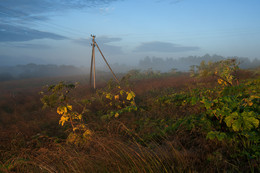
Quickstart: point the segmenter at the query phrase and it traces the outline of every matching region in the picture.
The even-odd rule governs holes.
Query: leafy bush
[[[118,118],[122,114],[126,112],[136,111],[137,109],[135,101],[135,95],[134,91],[122,89],[119,85],[109,82],[107,88],[97,90],[95,97],[89,99],[78,100],[70,96],[71,90],[75,89],[77,84],[65,84],[64,82],[60,82],[60,83],[56,85],[52,85],[48,87],[48,93],[41,92],[42,96],[41,100],[43,104],[43,108],[52,107],[57,107],[56,112],[61,116],[59,121],[59,125],[64,126],[65,124],[69,124],[72,130],[68,137],[67,141],[70,143],[79,144],[86,142],[91,139],[92,132],[87,126],[86,122],[83,121],[86,119],[87,113],[98,114],[97,112],[91,112],[90,108],[93,103],[101,105],[101,110],[97,111],[102,113],[101,119],[109,119],[113,117]],[[78,108],[76,112],[73,108],[73,105],[80,107],[80,112]]]
[[[216,77],[219,84],[223,86],[227,86],[227,85],[231,86],[234,85],[234,81],[238,82],[237,74],[238,68],[239,63],[236,62],[236,59],[227,59],[222,61],[214,62],[214,63],[210,61],[206,65],[205,61],[202,61],[199,66],[191,66],[190,72],[191,74],[191,76],[196,76],[200,78],[203,77],[208,76],[212,76]]]
[[[260,156],[260,149],[259,145],[260,141],[259,125],[260,117],[259,113],[260,109],[259,103],[260,101],[260,79],[253,80],[239,85],[234,85],[233,81],[235,78],[234,74],[238,69],[237,63],[233,60],[226,60],[214,63],[210,63],[206,65],[202,62],[200,66],[198,66],[198,76],[201,77],[211,75],[218,77],[218,83],[222,86],[211,89],[202,89],[198,95],[197,91],[191,94],[191,103],[196,104],[201,103],[205,118],[211,121],[212,130],[208,132],[207,137],[209,139],[227,140],[234,143],[234,145],[240,152],[240,154],[244,154],[250,157],[256,158]]]
[[[72,131],[69,135],[67,141],[70,143],[78,144],[84,142],[88,139],[92,132],[88,129],[83,120],[83,117],[88,110],[86,107],[88,105],[84,104],[85,105],[79,104],[81,107],[81,112],[75,111],[73,109],[72,103],[73,104],[77,103],[76,99],[70,96],[70,94],[71,90],[75,89],[77,84],[66,84],[63,82],[61,82],[56,85],[52,85],[48,87],[48,93],[41,92],[42,96],[41,100],[43,104],[43,108],[52,107],[57,107],[56,110],[59,115],[61,115],[59,122],[60,125],[63,126],[67,123],[71,125]]]

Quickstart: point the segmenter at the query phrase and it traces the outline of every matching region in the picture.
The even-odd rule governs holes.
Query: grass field
[[[215,78],[209,77],[200,79],[192,78],[186,73],[181,73],[153,78],[141,79],[131,79],[121,82],[120,90],[116,84],[106,81],[112,76],[99,77],[96,93],[90,90],[87,79],[83,76],[9,81],[0,83],[0,172],[259,172],[259,84],[259,76],[249,72],[241,71],[239,80],[240,84],[233,87],[220,88]],[[70,99],[65,106],[71,105],[76,112],[82,112],[82,107],[86,109],[79,120],[75,120],[75,124],[85,125],[89,133],[86,138],[80,131],[73,131],[70,122],[65,122],[63,126],[59,122],[62,115],[57,113],[57,106],[53,108],[42,109],[43,105],[40,100],[43,96],[38,93],[43,90],[47,94],[47,89],[41,87],[47,84],[56,84],[60,81],[68,81],[69,83],[80,82],[78,86],[69,93]],[[226,106],[229,108],[236,104],[232,110],[232,116],[238,106],[245,106],[239,110],[241,114],[246,111],[250,113],[250,126],[240,125],[237,131],[235,125],[229,122],[229,114],[220,121],[217,111]],[[124,95],[129,96],[129,91],[133,91],[135,95],[125,99]],[[119,95],[118,93],[124,89],[125,94]],[[236,103],[232,103],[232,99],[236,99]],[[222,98],[232,98],[231,101]],[[78,137],[71,135],[77,133]],[[232,119],[233,123],[237,119]],[[245,135],[251,135],[251,138]],[[134,104],[135,108],[131,109]]]

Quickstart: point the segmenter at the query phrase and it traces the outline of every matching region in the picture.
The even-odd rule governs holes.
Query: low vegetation
[[[100,85],[96,91],[92,92],[81,84],[61,82],[48,86],[38,95],[27,93],[18,97],[12,97],[6,96],[6,100],[1,100],[0,135],[0,171],[5,172],[259,172],[260,154],[260,132],[259,128],[260,114],[260,78],[257,72],[239,70],[237,60],[229,59],[216,62],[203,62],[199,65],[191,68],[190,73],[179,73],[173,70],[169,73],[161,74],[150,70],[142,73],[136,70],[132,70],[122,78],[120,85],[112,81],[108,81],[105,85]]]

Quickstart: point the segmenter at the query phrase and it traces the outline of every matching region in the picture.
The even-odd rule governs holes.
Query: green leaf
[[[226,117],[224,121],[225,121],[227,126],[230,127],[231,127],[234,121],[234,119],[238,118],[239,116],[237,112],[232,113],[230,116],[228,116]]]
[[[192,97],[191,100],[191,104],[194,105],[196,104],[198,99],[196,97]]]
[[[253,117],[243,117],[244,122],[245,126],[245,128],[244,126],[245,130],[250,130],[255,127],[256,129],[259,125],[259,120]]]
[[[212,140],[216,138],[216,132],[212,131],[210,131],[207,135],[207,137],[205,138]]]
[[[227,137],[226,133],[222,132],[220,132],[220,133],[216,135],[218,140],[221,141],[223,140]]]
[[[236,132],[238,132],[241,128],[241,126],[242,124],[240,119],[237,120],[236,119],[232,125],[232,129]]]
[[[212,105],[212,102],[207,100],[204,100],[204,104],[206,108],[206,109],[210,109]]]

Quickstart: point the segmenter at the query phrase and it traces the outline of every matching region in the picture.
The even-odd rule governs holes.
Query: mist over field
[[[146,57],[140,60],[137,65],[133,65],[121,64],[117,63],[111,64],[113,71],[117,73],[126,73],[131,70],[139,70],[140,72],[149,70],[152,71],[164,73],[165,72],[175,71],[184,72],[188,72],[191,66],[195,65],[199,65],[202,61],[209,62],[209,61],[214,62],[226,59],[227,58],[217,55],[211,55],[207,54],[201,57],[193,56],[185,57],[177,59],[170,58]],[[71,65],[58,65],[50,64],[44,65],[31,63],[29,64],[13,66],[0,66],[0,81],[4,81],[18,79],[39,78],[44,77],[63,76],[84,75],[88,76],[90,72],[90,67],[85,67],[83,66],[79,67]],[[255,68],[260,66],[260,60],[258,59],[251,60],[248,58],[232,57],[228,57],[236,59],[240,62],[239,66],[243,69],[249,69]],[[104,62],[97,65],[97,73],[110,73],[109,69]]]

